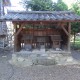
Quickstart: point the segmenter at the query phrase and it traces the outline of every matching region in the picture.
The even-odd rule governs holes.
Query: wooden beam
[[[21,31],[25,25],[26,24],[22,24],[18,31],[17,31],[15,35],[17,36]]]
[[[67,30],[65,29],[64,25],[61,25],[62,30],[63,29],[67,36],[69,36],[69,34]]]
[[[15,35],[17,36],[21,31],[22,30],[22,26],[21,26]]]
[[[30,22],[34,23],[37,22],[35,23],[42,22],[80,22],[80,20],[46,20],[48,21],[44,20],[39,20],[33,21],[21,20],[10,20],[8,21],[17,22],[21,22],[30,23]],[[5,19],[4,21],[6,21]]]

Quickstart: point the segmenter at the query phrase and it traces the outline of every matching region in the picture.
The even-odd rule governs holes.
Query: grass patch
[[[76,36],[75,43],[75,45],[72,41],[71,44],[71,48],[75,50],[80,50],[80,36]]]

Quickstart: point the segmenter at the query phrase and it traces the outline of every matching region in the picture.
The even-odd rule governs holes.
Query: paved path
[[[19,67],[10,65],[8,61],[11,57],[11,52],[6,52],[8,51],[4,52],[3,51],[1,52],[0,53],[0,80],[80,80],[80,65],[74,65],[60,66],[55,65],[47,66],[39,66],[41,65],[35,66],[30,66],[23,68],[24,67]],[[75,57],[75,55],[76,54],[79,55],[79,53],[77,53],[73,54],[72,54],[75,59],[77,59],[77,57]],[[78,59],[79,61],[79,57],[78,55]]]

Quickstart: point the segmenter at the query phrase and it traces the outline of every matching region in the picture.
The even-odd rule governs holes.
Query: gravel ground
[[[11,80],[80,80],[80,68],[79,70],[80,67],[77,65],[73,65],[75,66],[35,66],[23,68],[18,68],[14,67],[14,72],[16,73],[12,76]]]
[[[80,65],[67,65],[65,66],[61,65],[63,66],[59,65],[61,66],[57,65],[43,66],[39,65],[35,66],[31,66],[25,67],[26,68],[14,66],[9,64],[8,60],[11,59],[11,53],[13,52],[7,51],[1,51],[0,54],[0,80],[80,80]],[[74,57],[75,55],[75,52],[72,53],[72,54],[74,58],[76,58],[77,60],[77,57]],[[78,55],[78,59],[79,61],[79,57],[80,55],[79,54],[77,51],[76,55],[77,53],[79,56]]]

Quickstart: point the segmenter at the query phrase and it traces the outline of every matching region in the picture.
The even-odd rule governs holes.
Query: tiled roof
[[[73,21],[79,21],[80,20],[80,16],[79,16],[74,13],[70,11],[22,11],[24,12],[20,11],[8,11],[8,13],[0,18],[0,20],[9,20],[13,21],[17,20],[22,21],[42,21],[40,20],[45,21],[50,21],[48,20],[57,21],[65,20],[66,22],[66,20]]]

